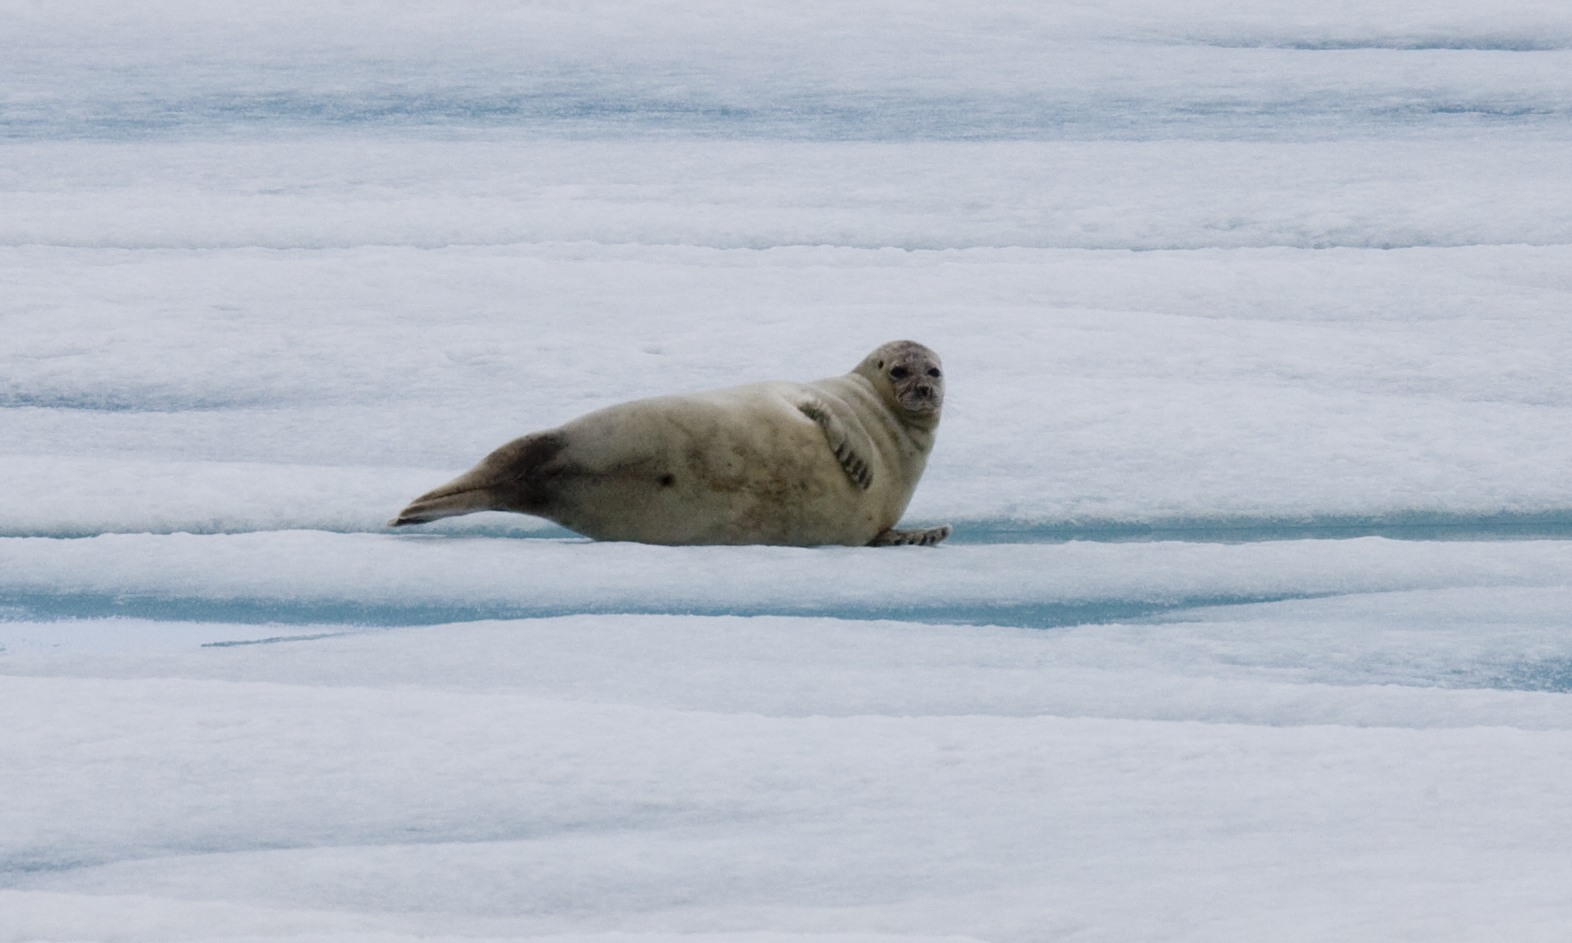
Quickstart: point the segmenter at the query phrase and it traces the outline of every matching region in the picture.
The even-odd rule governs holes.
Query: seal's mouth
[[[907,412],[916,413],[926,413],[937,411],[943,404],[943,389],[936,384],[920,380],[919,381],[903,385],[896,389],[896,399]]]

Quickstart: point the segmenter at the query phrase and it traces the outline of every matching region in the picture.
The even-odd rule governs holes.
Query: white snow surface
[[[1549,0],[1387,0],[656,2],[0,3],[0,941],[714,943],[1557,940],[1572,926],[1572,373],[1572,6]],[[909,336],[943,355],[949,389],[937,446],[907,520],[957,528],[939,548],[667,548],[591,542],[524,515],[483,514],[390,533],[387,518],[506,440],[633,397],[842,373],[880,342]]]

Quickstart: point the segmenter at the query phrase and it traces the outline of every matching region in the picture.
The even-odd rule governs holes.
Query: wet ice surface
[[[706,4],[633,5],[122,5],[8,8],[0,49],[0,757],[0,941],[551,939],[563,941],[1560,940],[1567,923],[1572,686],[1572,386],[1572,182],[1572,19],[1563,3],[1478,3]],[[590,543],[531,518],[490,513],[390,534],[382,525],[403,504],[508,439],[632,397],[844,372],[874,345],[904,336],[942,353],[951,387],[937,448],[907,519],[957,527],[941,548],[666,548]]]

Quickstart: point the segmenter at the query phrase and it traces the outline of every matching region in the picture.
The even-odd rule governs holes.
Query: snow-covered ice
[[[233,3],[0,5],[0,940],[619,943],[987,941],[1556,940],[1572,925],[1572,434],[1572,6],[1548,0],[897,2]],[[938,349],[950,380],[945,421],[907,520],[957,526],[941,548],[669,548],[592,543],[525,516],[486,513],[392,534],[383,524],[402,505],[510,438],[631,397],[842,373],[876,344],[903,336]]]

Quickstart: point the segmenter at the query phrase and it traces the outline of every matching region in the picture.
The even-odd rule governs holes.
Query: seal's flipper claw
[[[912,545],[919,546],[934,546],[951,535],[953,529],[950,524],[932,528],[912,530],[887,529],[874,538],[867,546],[871,547]]]

